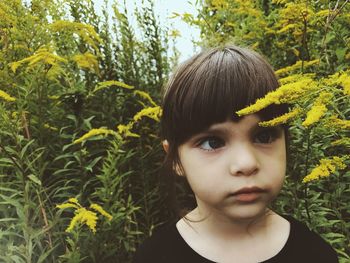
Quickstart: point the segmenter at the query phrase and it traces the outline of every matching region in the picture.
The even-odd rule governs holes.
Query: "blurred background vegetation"
[[[0,262],[129,262],[137,246],[157,227],[175,217],[166,202],[166,188],[161,181],[159,170],[164,157],[159,136],[159,108],[161,89],[178,61],[179,54],[174,45],[176,34],[169,34],[169,28],[161,27],[155,14],[153,0],[144,1],[134,10],[128,10],[123,3],[105,3],[99,16],[90,0],[34,0],[24,3],[20,0],[0,1]],[[320,89],[307,92],[293,103],[306,110],[292,121],[289,163],[286,184],[279,198],[273,206],[280,213],[291,214],[306,223],[334,246],[342,262],[350,262],[350,189],[349,152],[350,72],[350,8],[348,1],[230,0],[195,1],[198,14],[173,14],[200,31],[200,40],[194,44],[200,48],[232,43],[249,47],[263,54],[274,67],[281,80],[288,84],[298,83],[299,79],[311,78],[313,86]],[[306,183],[301,182],[321,161],[334,156],[344,157],[345,168],[327,166],[331,176]],[[311,110],[320,91],[327,91],[333,98],[323,105],[327,108],[312,125],[303,125],[307,110]],[[328,125],[335,116],[344,121],[342,125]],[[130,25],[129,15],[136,17],[136,25]],[[105,210],[97,210],[90,204],[98,204]],[[65,231],[71,223],[74,227],[70,232]],[[80,141],[75,141],[85,134],[89,134]],[[113,218],[108,217],[103,211],[107,211]],[[72,217],[79,222],[73,225]],[[63,210],[58,204],[66,204]]]

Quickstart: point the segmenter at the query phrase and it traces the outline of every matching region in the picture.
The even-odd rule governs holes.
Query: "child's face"
[[[199,210],[205,214],[213,214],[223,216],[231,220],[238,220],[251,219],[264,213],[268,204],[277,196],[282,186],[285,174],[286,164],[286,151],[283,127],[272,127],[264,128],[257,125],[261,118],[254,114],[243,117],[239,122],[228,121],[213,125],[207,130],[194,136],[179,147],[179,156],[187,179],[196,197]],[[236,193],[242,189],[243,193]]]

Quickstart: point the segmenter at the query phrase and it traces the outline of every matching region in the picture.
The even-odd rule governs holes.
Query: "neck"
[[[201,210],[199,206],[186,216],[187,222],[192,228],[192,229],[198,233],[201,233],[209,235],[213,237],[220,237],[220,239],[230,240],[235,239],[250,238],[260,234],[264,234],[268,226],[272,219],[271,215],[276,215],[274,212],[268,209],[261,214],[253,218],[237,218],[233,219],[229,218],[217,213],[210,213],[206,211]]]

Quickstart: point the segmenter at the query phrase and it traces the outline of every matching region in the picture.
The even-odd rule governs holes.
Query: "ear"
[[[168,153],[169,149],[169,144],[167,140],[163,140],[162,145],[165,152]]]

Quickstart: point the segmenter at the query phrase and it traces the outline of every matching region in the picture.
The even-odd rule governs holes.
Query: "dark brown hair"
[[[174,72],[165,88],[162,105],[163,111],[161,121],[161,128],[162,138],[168,141],[169,147],[163,168],[164,173],[170,176],[176,166],[181,168],[178,152],[178,147],[193,136],[208,128],[213,124],[223,122],[229,119],[236,121],[240,120],[235,112],[253,103],[259,98],[263,97],[269,92],[278,88],[279,84],[272,68],[260,55],[251,50],[235,46],[227,46],[204,50],[183,63]],[[288,111],[287,105],[273,105],[257,113],[264,120],[271,119]]]

